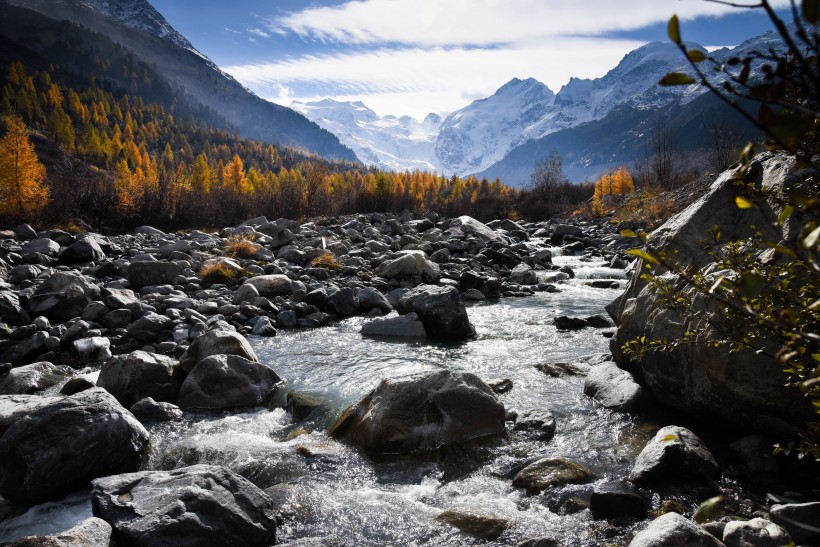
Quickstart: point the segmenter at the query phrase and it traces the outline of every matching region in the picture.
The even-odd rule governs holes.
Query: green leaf
[[[691,50],[687,52],[687,56],[689,60],[695,63],[701,62],[707,59],[706,54],[699,50]]]
[[[820,238],[820,225],[813,230],[802,240],[802,244],[805,248],[810,249],[814,247],[817,243]]]
[[[679,21],[677,15],[673,15],[670,19],[668,23],[668,34],[669,38],[673,43],[680,44],[681,40],[680,33]]]
[[[795,210],[792,205],[786,205],[781,213],[778,215],[777,220],[778,223],[782,223],[793,215]]]
[[[803,0],[802,5],[802,15],[805,20],[809,23],[813,25],[817,23],[819,18],[820,12],[820,1],[816,0]]]
[[[625,229],[620,231],[619,234],[624,237],[637,237],[637,234],[632,230]]]
[[[669,86],[688,85],[696,83],[696,80],[689,76],[683,73],[672,72],[665,75],[658,83],[662,86]]]
[[[708,499],[700,504],[694,515],[694,519],[699,525],[709,521],[714,520],[721,514],[721,503],[723,499],[723,496],[717,496]]]
[[[638,257],[644,260],[645,262],[653,264],[660,264],[659,260],[648,252],[638,249],[631,249],[626,251],[626,255],[627,254]]]
[[[734,199],[736,204],[739,209],[747,209],[754,208],[755,204],[750,200],[742,196],[738,196]]]

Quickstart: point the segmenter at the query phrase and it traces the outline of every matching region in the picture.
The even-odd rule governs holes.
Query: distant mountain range
[[[294,103],[292,107],[334,134],[354,150],[361,160],[388,169],[430,168],[448,174],[473,174],[490,179],[500,178],[506,184],[523,187],[528,181],[535,162],[545,159],[554,148],[564,157],[565,174],[573,181],[596,177],[605,170],[623,164],[630,164],[645,155],[649,140],[659,125],[671,128],[678,151],[689,152],[706,146],[706,133],[711,124],[722,121],[738,129],[743,137],[755,135],[754,129],[738,115],[714,98],[702,86],[660,87],[657,82],[669,71],[692,72],[675,44],[652,42],[627,54],[616,67],[599,79],[572,79],[555,94],[546,85],[533,79],[513,79],[489,97],[476,101],[441,120],[433,113],[420,123],[411,118],[380,117],[360,102],[353,103],[324,100],[316,103]],[[766,33],[731,49],[725,48],[712,54],[721,59],[743,55],[753,49],[780,48],[779,38],[773,33]],[[687,48],[704,50],[699,45],[690,43]]]
[[[331,159],[357,161],[356,155],[335,136],[293,110],[261,99],[222,71],[180,34],[145,0],[0,0],[0,54],[5,59],[24,57],[57,64],[63,69],[100,78],[99,70],[102,65],[108,84],[142,94],[148,88],[165,90],[165,97],[151,97],[165,104],[190,103],[191,108],[211,112],[207,121],[249,138],[297,148]],[[142,70],[152,83],[146,84],[133,74],[125,74],[106,64],[107,56],[122,55],[120,47],[142,64]]]

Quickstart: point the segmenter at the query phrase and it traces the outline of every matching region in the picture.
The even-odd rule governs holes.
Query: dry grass
[[[249,276],[244,270],[237,270],[232,266],[221,261],[213,261],[203,265],[199,273],[201,281],[208,284],[227,283],[236,279],[242,276]]]
[[[310,263],[310,267],[318,268],[322,268],[339,272],[341,271],[342,267],[336,256],[329,252],[324,252],[324,253],[314,258]]]
[[[243,259],[251,258],[263,247],[255,242],[255,236],[248,234],[231,235],[223,249],[223,255]]]
[[[641,223],[651,230],[659,226],[679,210],[680,206],[669,194],[650,189],[645,189],[628,194],[620,198],[614,209],[613,222],[633,221]]]

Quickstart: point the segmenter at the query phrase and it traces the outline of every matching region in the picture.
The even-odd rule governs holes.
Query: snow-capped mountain
[[[189,41],[172,27],[158,11],[146,2],[135,2],[131,0],[79,0],[80,4],[107,17],[112,20],[126,27],[146,32],[167,40],[182,48],[196,51]]]
[[[429,114],[420,122],[409,116],[398,117],[392,116],[381,117],[360,102],[342,102],[328,99],[315,102],[293,102],[290,107],[328,131],[338,136],[340,140],[354,151],[359,159],[365,163],[375,165],[383,169],[402,171],[408,169],[414,169],[436,171],[441,169],[434,152],[434,144],[442,121],[440,116],[433,113]]]

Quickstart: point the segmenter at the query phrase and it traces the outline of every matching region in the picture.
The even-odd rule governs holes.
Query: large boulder
[[[820,520],[820,501],[796,504],[775,504],[770,509],[770,519],[785,528],[795,541],[801,543],[812,543],[816,544],[820,543],[820,532],[817,525]]]
[[[60,271],[53,274],[40,284],[27,302],[27,310],[32,317],[43,315],[49,318],[64,321],[80,316],[87,305],[100,299],[100,288],[78,272]]]
[[[593,476],[593,471],[583,465],[566,458],[552,458],[548,457],[536,461],[528,465],[519,471],[513,479],[512,485],[526,489],[528,493],[535,494],[551,488],[570,484],[587,483]]]
[[[26,536],[9,543],[3,543],[4,547],[109,547],[113,540],[113,529],[110,524],[99,518],[91,517],[81,522],[68,530],[50,536]]]
[[[708,481],[716,479],[720,471],[720,467],[702,441],[688,429],[676,426],[667,426],[660,429],[639,454],[629,475],[629,480],[640,485],[671,480]]]
[[[49,362],[38,362],[28,365],[14,368],[4,376],[0,377],[0,395],[29,394],[37,392],[62,382],[74,374],[72,367],[55,365]]]
[[[0,321],[9,323],[13,325],[24,325],[30,323],[30,317],[20,303],[18,294],[13,291],[0,291]]]
[[[713,307],[702,298],[695,300],[702,313],[684,315],[659,301],[656,293],[642,276],[645,269],[639,260],[617,311],[618,330],[612,344],[613,354],[621,367],[635,372],[658,401],[710,422],[742,427],[751,430],[793,435],[807,428],[806,424],[817,420],[810,400],[797,390],[786,386],[786,375],[781,366],[764,352],[732,351],[725,345],[716,348],[713,342],[727,337],[713,328],[713,324],[724,324]],[[719,226],[722,241],[746,240],[758,230],[766,241],[778,242],[789,238],[787,221],[779,231],[772,228],[770,220],[778,217],[779,208],[771,204],[762,204],[755,208],[739,209],[735,202],[741,190],[734,182],[739,175],[738,170],[730,170],[720,175],[707,194],[653,232],[648,243],[653,247],[675,255],[680,266],[706,273],[715,269],[713,258],[700,245],[714,226]],[[787,187],[800,179],[793,160],[780,155],[762,154],[751,163],[747,180],[768,189]],[[621,349],[627,342],[644,337],[653,340],[681,340],[687,332],[701,333],[690,343],[680,344],[672,351],[647,352],[639,358],[624,354]],[[695,294],[690,284],[675,274],[659,270],[665,281],[680,294]]]
[[[262,275],[251,278],[246,283],[255,287],[260,295],[264,297],[287,296],[291,295],[293,291],[293,282],[286,275],[280,274],[273,274],[271,275]]]
[[[474,374],[458,373],[443,370],[436,372],[382,380],[380,384],[357,403],[343,412],[330,429],[330,435],[344,438],[370,452],[379,453],[405,453],[436,450],[445,446],[462,444],[483,437],[499,435],[504,431],[505,410],[490,388]]]
[[[768,520],[761,518],[754,518],[748,521],[729,521],[724,528],[723,543],[728,547],[745,547],[749,546],[760,547],[779,547],[794,544],[790,535],[783,528]]]
[[[112,474],[136,471],[148,447],[149,435],[142,425],[105,390],[94,388],[62,399],[41,408],[14,422],[0,439],[0,495],[13,503],[28,505],[55,498],[87,485],[91,479]]]
[[[241,356],[252,361],[258,361],[259,359],[245,337],[233,331],[225,330],[210,330],[196,338],[179,360],[179,364],[186,373],[190,372],[200,361],[212,355],[224,354]]]
[[[474,236],[486,243],[495,243],[503,245],[510,245],[510,240],[500,233],[495,231],[479,221],[467,215],[464,215],[453,220],[450,225],[451,230],[459,231],[465,235]]]
[[[475,335],[475,331],[469,320],[466,309],[461,301],[458,289],[452,286],[421,285],[406,292],[399,301],[397,307],[398,313],[403,315],[408,313],[415,312],[423,323],[427,336],[433,338],[456,339],[466,339]]]
[[[183,409],[219,409],[252,406],[260,403],[280,385],[281,379],[269,366],[236,355],[213,355],[200,361],[185,379],[179,393],[178,404]]]
[[[383,263],[379,267],[376,272],[379,276],[389,279],[413,279],[419,282],[434,283],[438,282],[441,274],[439,266],[435,263],[427,259],[423,252],[419,251],[407,251],[397,258]]]
[[[77,241],[71,245],[63,249],[59,255],[60,262],[98,262],[104,259],[106,255],[95,238],[91,237],[87,237]]]
[[[405,315],[374,319],[362,325],[361,334],[367,336],[385,336],[408,337],[415,337],[426,338],[426,332],[424,326],[416,313],[412,312]]]
[[[124,547],[146,546],[188,547],[235,545],[263,547],[275,543],[275,508],[273,502],[264,492],[244,478],[222,466],[196,465],[171,471],[149,471],[116,475],[98,479],[93,482],[92,507],[94,514],[112,524],[117,545]]]
[[[623,412],[637,411],[645,408],[650,399],[647,392],[628,372],[617,367],[614,362],[607,361],[592,368],[585,379],[584,393],[601,403],[604,407]]]
[[[137,290],[147,286],[172,284],[175,278],[182,274],[182,268],[174,262],[162,261],[136,261],[131,263],[128,269],[128,279],[131,286]]]
[[[50,397],[38,395],[23,394],[19,395],[0,395],[0,438],[4,434],[7,429],[17,421],[38,409],[59,401],[63,398],[59,397]]]
[[[128,354],[115,356],[107,360],[100,369],[97,385],[107,390],[125,407],[130,407],[143,398],[150,397],[157,401],[175,403],[182,384],[184,374],[174,359],[163,355],[137,350]]]
[[[724,544],[701,527],[677,513],[669,512],[651,521],[647,527],[638,533],[630,543],[628,547],[657,547],[680,546],[705,547],[723,547]]]
[[[130,336],[136,340],[143,342],[154,342],[163,331],[168,328],[172,321],[169,317],[152,312],[148,312],[128,326],[126,330]]]

